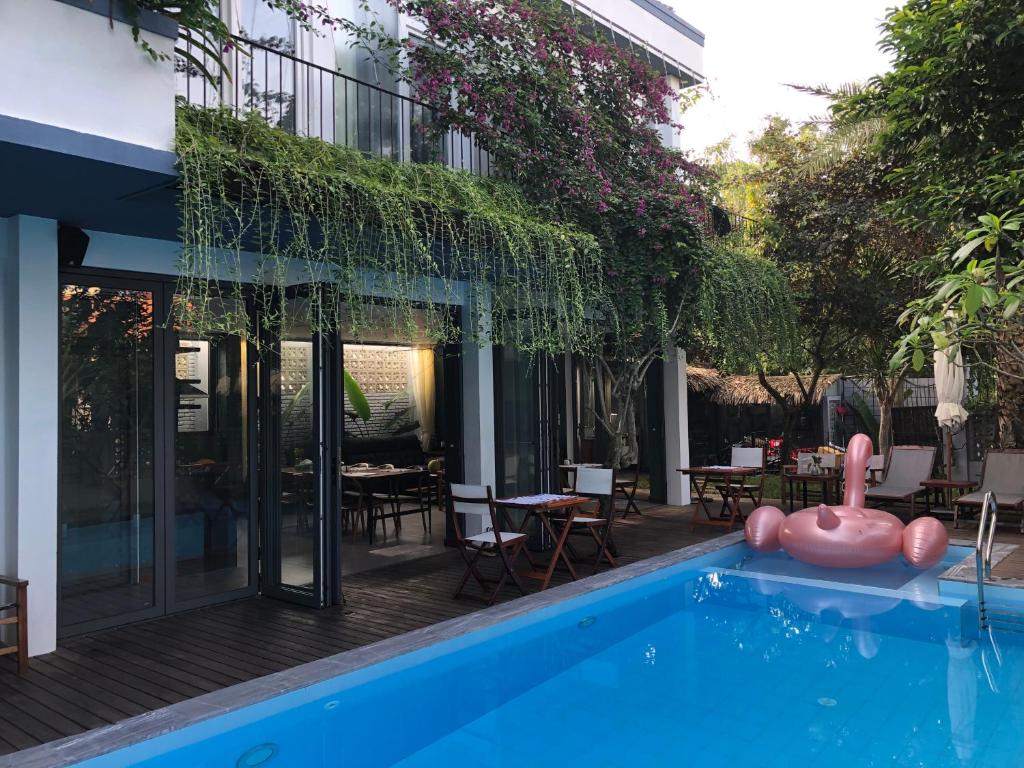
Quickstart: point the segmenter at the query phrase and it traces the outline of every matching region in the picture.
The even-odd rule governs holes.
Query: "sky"
[[[766,115],[777,114],[798,123],[826,111],[827,101],[786,88],[785,83],[836,85],[852,81],[861,81],[888,69],[888,58],[877,49],[878,27],[886,8],[897,4],[892,0],[665,0],[676,9],[677,14],[705,34],[704,71],[710,92],[683,115],[682,146],[700,156],[705,148],[733,135],[733,151],[738,158],[748,158],[746,142],[761,129]]]

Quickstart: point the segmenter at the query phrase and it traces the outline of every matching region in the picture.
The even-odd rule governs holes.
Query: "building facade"
[[[525,360],[516,352],[468,343],[436,349],[425,336],[398,338],[387,327],[356,339],[320,337],[299,324],[279,331],[274,361],[258,360],[247,342],[225,333],[197,339],[165,322],[175,297],[179,245],[174,142],[175,100],[255,111],[280,130],[321,138],[407,163],[427,159],[410,127],[420,106],[342,39],[304,32],[257,0],[222,2],[224,21],[249,44],[252,56],[228,58],[233,76],[216,89],[172,55],[178,31],[165,17],[143,14],[141,35],[166,58],[152,59],[138,48],[116,0],[8,0],[0,10],[0,482],[0,572],[30,580],[30,653],[48,653],[63,636],[259,593],[319,606],[341,601],[345,569],[368,558],[373,549],[346,548],[356,524],[341,518],[343,439],[398,434],[405,422],[415,425],[404,445],[417,456],[443,459],[450,479],[492,485],[499,494],[549,489],[558,483],[558,463],[591,457],[598,439],[583,415],[590,383],[577,360]],[[590,0],[566,5],[569,12],[587,15],[625,45],[639,49],[680,84],[700,79],[703,36],[654,0]],[[652,497],[687,504],[689,490],[675,468],[687,463],[686,365],[682,351],[658,366],[649,383],[638,465],[650,474]],[[450,166],[487,174],[487,157],[469,137],[452,135],[439,155]],[[357,370],[375,412],[371,422],[347,416],[341,370]],[[379,2],[381,18],[396,35],[416,34],[415,26]],[[442,546],[443,525],[424,516],[422,547]],[[361,14],[355,0],[336,0],[332,13]],[[454,317],[467,317],[466,306],[451,306]],[[300,285],[288,301],[303,301]]]

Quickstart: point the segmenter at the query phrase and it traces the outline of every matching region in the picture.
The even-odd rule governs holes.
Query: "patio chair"
[[[980,509],[986,493],[993,492],[999,510],[1008,510],[1021,514],[1021,532],[1024,533],[1024,449],[988,450],[983,464],[980,483],[977,490],[959,497],[954,504],[953,526],[958,528],[961,514],[971,515]]]
[[[882,483],[867,489],[865,494],[866,500],[877,504],[908,503],[910,508],[910,520],[915,517],[917,496],[927,491],[920,484],[931,477],[935,462],[936,448],[920,446],[893,446],[890,450]]]
[[[576,472],[573,494],[596,500],[595,515],[574,514],[566,524],[571,525],[570,534],[590,535],[597,547],[593,563],[593,572],[596,573],[602,559],[606,560],[612,568],[618,566],[610,549],[612,525],[616,514],[615,497],[618,488],[615,470],[607,468],[581,468]],[[569,551],[574,558],[579,559],[570,546]]]
[[[865,471],[865,479],[868,486],[871,487],[881,484],[879,478],[884,475],[885,463],[885,457],[881,454],[873,454],[870,458]]]
[[[625,505],[623,509],[623,518],[627,517],[632,511],[641,516],[641,511],[635,500],[636,495],[639,483],[639,466],[634,466],[631,474],[623,476],[617,476],[615,480],[615,489],[618,497],[625,501]]]
[[[728,484],[720,481],[716,487],[723,500],[722,513],[726,511],[731,498],[735,500],[738,511],[740,502],[745,496],[751,500],[755,508],[761,506],[766,475],[767,447],[732,447],[730,467],[758,468],[762,471],[756,475],[747,476],[737,483]],[[738,512],[739,519],[743,519],[743,514]]]
[[[0,626],[11,625],[16,626],[16,644],[0,648],[0,655],[16,654],[18,673],[23,674],[28,671],[28,606],[27,597],[28,581],[19,579],[0,576],[0,585],[13,588],[15,592],[15,602],[0,604],[0,614],[14,614],[0,619]]]
[[[490,486],[479,486],[459,484],[448,484],[448,495],[449,510],[455,534],[457,548],[466,564],[466,570],[453,597],[458,598],[472,575],[484,592],[487,604],[492,605],[509,577],[524,596],[527,592],[514,567],[517,559],[523,551],[528,537],[523,533],[503,532]],[[485,577],[477,567],[484,552],[495,552],[501,565],[501,576],[496,580]],[[459,519],[476,518],[484,528],[481,533],[466,535],[466,528]],[[487,594],[489,583],[495,583],[493,591]]]

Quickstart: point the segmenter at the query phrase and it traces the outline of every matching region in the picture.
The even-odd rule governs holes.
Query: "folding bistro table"
[[[566,542],[571,526],[575,508],[590,501],[587,497],[559,494],[536,494],[495,500],[495,504],[501,508],[518,510],[526,513],[518,529],[518,533],[525,533],[530,521],[534,517],[540,520],[542,526],[556,546],[544,571],[537,570],[538,563],[528,551],[524,550],[529,561],[534,570],[527,575],[542,582],[541,589],[547,589],[559,560],[566,566],[574,580],[578,578],[575,568],[565,551]],[[552,523],[552,517],[564,518],[564,525],[561,532],[556,531]]]
[[[690,477],[692,487],[697,497],[697,503],[691,523],[692,529],[699,525],[732,528],[737,518],[743,519],[740,507],[740,496],[744,478],[762,473],[763,469],[759,467],[714,466],[680,468],[677,471]],[[708,507],[705,493],[712,480],[722,484],[723,506],[717,517],[713,517]],[[706,519],[700,519],[699,514],[702,509]]]

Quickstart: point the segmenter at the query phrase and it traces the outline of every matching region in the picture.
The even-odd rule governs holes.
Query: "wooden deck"
[[[30,672],[21,678],[14,673],[14,665],[0,658],[0,755],[92,729],[218,689],[482,609],[483,603],[470,597],[451,599],[463,569],[457,551],[449,552],[347,577],[344,588],[346,605],[319,611],[262,598],[252,598],[73,638],[61,643],[56,652],[31,659]],[[615,523],[621,563],[631,562],[712,538],[725,530],[702,528],[690,533],[690,511],[679,508],[655,507]],[[519,593],[510,587],[502,599],[515,599]],[[556,583],[567,578],[558,570]]]

